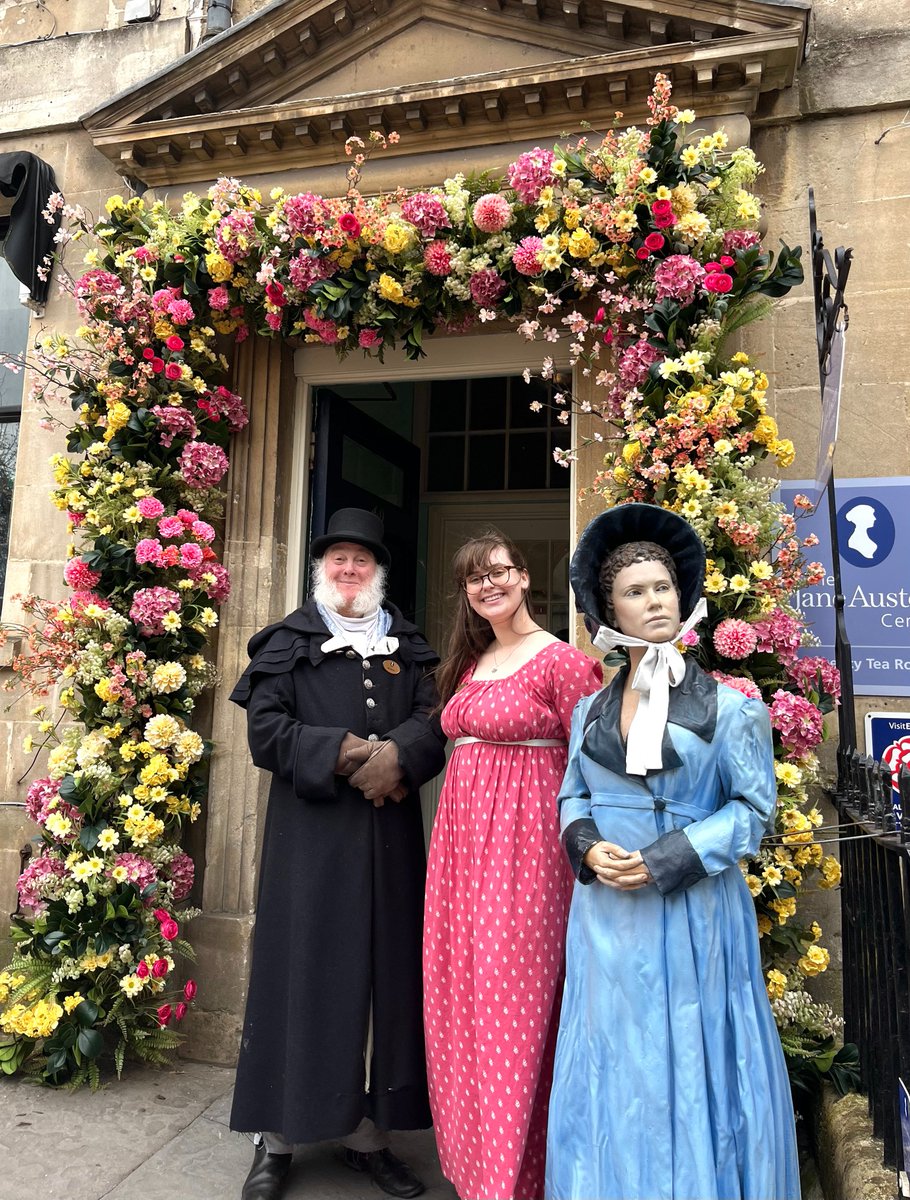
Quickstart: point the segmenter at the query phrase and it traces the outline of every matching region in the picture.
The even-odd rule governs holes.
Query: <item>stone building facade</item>
[[[271,4],[144,0],[50,0],[37,6],[0,0],[0,153],[27,150],[51,165],[67,199],[99,214],[108,195],[134,189],[177,198],[227,173],[256,186],[337,194],[344,189],[344,139],[377,128],[399,130],[401,143],[369,167],[366,190],[434,184],[459,171],[501,170],[522,151],[581,127],[606,128],[617,110],[638,121],[655,71],[671,74],[676,103],[697,109],[700,128],[726,127],[733,145],[750,141],[767,168],[758,188],[766,202],[769,240],[807,245],[807,186],[814,185],[826,240],[855,247],[850,288],[850,337],[837,468],[841,476],[907,475],[910,458],[910,390],[900,348],[910,329],[910,257],[907,252],[909,126],[900,120],[910,105],[910,34],[900,0],[709,0],[280,0]],[[413,570],[397,580],[433,639],[440,639],[447,562],[460,536],[480,522],[500,524],[529,545],[538,617],[555,630],[570,626],[564,559],[592,509],[575,498],[598,465],[592,450],[567,474],[549,465],[554,428],[530,425],[512,382],[536,358],[512,332],[435,339],[418,365],[391,354],[384,363],[337,360],[332,350],[251,339],[234,356],[235,386],[250,404],[252,423],[233,451],[223,542],[235,587],[224,609],[216,656],[225,685],[241,672],[249,634],[297,604],[305,586],[308,531],[331,507],[378,498],[411,518],[399,528]],[[190,1053],[214,1061],[232,1061],[239,1031],[255,906],[256,864],[266,790],[246,754],[243,721],[218,688],[206,714],[216,746],[205,827],[193,831],[201,915],[192,928],[202,994],[191,1027]],[[14,489],[0,500],[10,512],[3,618],[15,619],[14,593],[61,594],[66,525],[49,505],[47,459],[58,446],[24,396],[19,427]],[[777,419],[797,446],[796,478],[812,474],[819,410],[811,287],[805,286],[782,303],[772,319],[749,330],[749,344],[771,378]],[[25,714],[14,708],[0,720],[5,756],[0,814],[0,912],[14,909],[20,847],[33,835],[22,814]],[[27,331],[8,276],[0,297],[0,349],[14,349],[43,328],[73,329],[77,316],[55,293]]]

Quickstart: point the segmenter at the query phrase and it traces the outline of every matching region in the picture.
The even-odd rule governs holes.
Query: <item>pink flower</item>
[[[622,382],[628,387],[636,386],[647,378],[649,369],[652,364],[662,359],[662,353],[642,338],[625,349],[622,353],[619,360],[619,372]]]
[[[141,855],[130,852],[124,852],[115,856],[113,867],[122,867],[126,871],[127,881],[136,885],[140,893],[158,880],[158,875],[155,865]],[[110,876],[110,871],[106,873]]]
[[[159,419],[158,437],[163,447],[169,448],[176,437],[194,438],[199,432],[198,427],[192,413],[182,407],[154,405],[151,409],[152,413]]]
[[[713,638],[714,645],[720,654],[727,658],[734,659],[743,659],[748,657],[755,649],[758,639],[754,626],[743,620],[734,618],[727,618],[719,623],[714,631]]]
[[[671,255],[658,264],[654,273],[654,281],[658,300],[669,298],[687,303],[694,298],[696,288],[704,278],[705,274],[704,268],[690,255]]]
[[[175,381],[182,378],[182,371],[180,366],[176,363],[171,362],[166,365],[164,373],[166,378],[171,381]]]
[[[64,862],[50,854],[43,854],[31,860],[18,878],[17,888],[21,904],[37,913],[42,912],[46,907],[47,900],[59,898],[67,888],[64,884],[67,874]]]
[[[303,193],[283,200],[282,214],[292,232],[308,237],[315,235],[325,223],[327,219],[327,211],[321,197],[311,193]]]
[[[137,967],[136,972],[137,976],[143,979],[147,978],[150,973],[148,965],[145,961],[140,961]]]
[[[215,534],[214,528],[206,522],[201,520],[196,520],[191,524],[190,528],[193,535],[200,541],[209,544],[214,540]]]
[[[219,421],[223,418],[226,422],[231,432],[237,432],[248,424],[249,418],[241,397],[223,386],[219,386],[212,391],[205,393],[197,402],[199,409],[215,422]]]
[[[277,282],[269,282],[265,288],[265,294],[268,301],[277,307],[283,307],[287,304],[287,300],[283,285]]]
[[[165,344],[168,350],[178,352],[184,349],[185,344],[182,338],[175,334],[168,337],[166,340]]]
[[[450,220],[441,199],[432,193],[418,193],[408,196],[401,206],[401,214],[404,219],[414,225],[425,238],[433,238],[439,229],[450,228]]]
[[[164,360],[156,356],[151,359],[151,366],[154,373],[159,374],[163,372],[165,365]]]
[[[172,1015],[172,1010],[170,1004],[163,1004],[157,1010],[156,1016],[159,1024],[162,1028],[166,1026],[170,1020]]]
[[[820,657],[804,657],[787,666],[788,675],[804,694],[817,691],[821,696],[826,696],[837,702],[841,693],[841,683],[838,669],[830,660]]]
[[[160,930],[162,937],[169,941],[173,940],[179,936],[179,928],[176,922],[172,920],[169,920],[161,923]]]
[[[178,593],[164,587],[152,587],[137,590],[134,596],[129,615],[144,636],[156,636],[164,633],[163,617],[170,611],[179,611],[181,607],[181,600]]]
[[[176,1004],[174,1011],[174,1016],[177,1021],[181,1021],[188,1011],[188,1007],[186,1003],[181,1001]]]
[[[228,470],[229,460],[224,451],[217,445],[200,441],[186,443],[181,453],[179,461],[179,467],[182,477],[190,487],[205,488],[218,484]]]
[[[192,1002],[197,994],[197,984],[192,978],[186,982],[184,989],[184,996],[188,1002]]]
[[[170,919],[170,915],[164,908],[158,908],[153,910],[153,917],[160,923],[165,920]]]
[[[180,508],[177,512],[176,516],[185,527],[190,527],[199,519],[197,513],[191,510]]]
[[[529,236],[524,238],[518,243],[513,252],[512,262],[515,268],[520,274],[528,276],[536,276],[541,272],[542,266],[543,243],[541,238],[534,236]]]
[[[733,285],[732,277],[724,272],[721,271],[708,274],[703,281],[702,285],[706,291],[714,293],[726,293],[730,291]]]
[[[734,689],[752,699],[762,699],[761,691],[755,683],[745,677],[728,675],[716,669],[709,674],[718,682]]]
[[[431,241],[425,246],[423,259],[425,267],[430,274],[440,276],[447,276],[451,271],[451,259],[445,243],[441,241]]]
[[[209,307],[215,311],[222,311],[228,308],[230,304],[230,297],[227,289],[223,286],[219,286],[208,290],[208,299]]]
[[[267,311],[265,315],[266,324],[274,331],[280,330],[282,323],[282,317],[280,311]]]
[[[164,511],[164,506],[156,497],[142,497],[137,503],[137,508],[139,512],[144,519],[150,519],[154,520],[161,516]]]
[[[162,958],[157,958],[152,967],[152,976],[159,979],[165,977],[168,973],[168,963],[166,959]],[[162,922],[162,929],[166,922]]]
[[[698,633],[694,629],[690,629],[682,636],[681,640],[682,644],[688,647],[693,647],[699,644],[700,638]]]
[[[190,568],[198,566],[202,561],[202,552],[198,545],[194,543],[185,543],[179,547],[180,559],[180,565],[185,568]]]
[[[69,559],[64,568],[64,578],[67,584],[76,591],[91,591],[101,581],[101,573],[88,567],[81,557]]]
[[[498,272],[490,268],[484,268],[475,272],[471,277],[469,286],[473,300],[478,307],[487,308],[493,307],[508,289],[508,285]]]
[[[508,167],[508,182],[523,203],[530,204],[537,201],[543,188],[555,185],[556,180],[552,168],[555,161],[554,152],[537,147],[530,151],[524,153]]]
[[[138,565],[149,563],[156,566],[160,566],[162,562],[162,557],[163,547],[158,539],[147,538],[140,540],[135,549],[135,558]]]
[[[472,211],[472,215],[475,226],[484,233],[496,233],[507,227],[512,219],[512,209],[507,199],[502,195],[495,193],[489,193],[480,197],[476,202]]]
[[[822,739],[823,729],[821,711],[804,697],[779,689],[772,698],[770,709],[772,726],[780,733],[782,742],[787,752],[797,757],[802,757],[816,747]]]
[[[676,223],[676,217],[673,211],[671,202],[666,200],[658,200],[653,202],[651,206],[652,220],[658,229],[668,228]]]
[[[647,260],[650,256],[650,251],[643,245],[636,250],[635,253],[636,258],[642,261]]]
[[[662,234],[656,232],[652,232],[645,237],[644,241],[644,245],[650,252],[656,252],[663,249],[666,240]]]
[[[178,516],[168,516],[159,521],[157,526],[159,534],[162,538],[171,539],[183,536],[184,530],[184,524]]]
[[[724,234],[723,247],[724,253],[728,255],[732,252],[738,250],[747,250],[760,243],[760,236],[757,232],[748,230],[730,230]]]
[[[339,228],[352,240],[360,237],[362,230],[361,224],[353,213],[348,212],[343,214],[338,221]]]
[[[153,349],[149,347],[143,348],[142,355],[143,359],[150,361],[156,356]]]
[[[382,344],[383,340],[382,334],[379,330],[371,328],[364,328],[359,331],[358,338],[358,343],[361,348],[368,349]]]
[[[801,639],[802,628],[798,620],[779,609],[775,609],[768,618],[752,623],[758,637],[757,652],[774,654],[785,665],[795,662]]]
[[[26,816],[34,822],[43,825],[51,811],[60,808],[58,787],[58,783],[48,778],[43,778],[32,781],[27,790],[25,805]]]
[[[168,313],[174,324],[179,325],[189,324],[194,320],[195,314],[191,304],[187,300],[181,299],[174,299],[168,307]]]

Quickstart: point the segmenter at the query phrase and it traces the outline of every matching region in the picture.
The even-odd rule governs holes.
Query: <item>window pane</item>
[[[506,428],[506,378],[481,378],[472,380],[470,386],[471,399],[469,429],[474,430],[502,430]]]
[[[571,435],[568,427],[559,426],[550,436],[551,440],[551,449],[549,469],[549,484],[551,488],[569,488],[571,476],[571,469],[560,465],[551,457],[554,448],[559,447],[566,450],[571,444]]]
[[[17,356],[23,355],[27,347],[28,338],[29,310],[19,302],[19,284],[5,260],[0,259],[0,351]],[[24,378],[22,373],[17,374],[0,365],[0,408],[20,407]]]
[[[548,444],[548,436],[545,431],[529,433],[511,433],[509,441],[509,489],[546,489],[549,463]]]
[[[466,424],[467,405],[465,382],[460,380],[435,381],[431,384],[430,401],[429,428],[430,432],[464,431]]]
[[[456,491],[460,492],[464,490],[464,461],[465,439],[460,436],[431,436],[428,444],[427,491]]]
[[[510,403],[510,428],[540,428],[546,426],[548,419],[548,407],[551,402],[549,385],[538,379],[533,379],[526,385],[521,377],[512,379]],[[535,402],[541,404],[542,408],[536,413],[531,410],[530,405]]]
[[[397,507],[401,507],[404,502],[404,477],[401,468],[389,462],[368,448],[348,437],[344,437],[342,448],[342,478]]]
[[[469,438],[468,490],[499,490],[504,488],[505,462],[504,463],[505,434],[474,435]]]
[[[9,546],[10,519],[15,473],[19,425],[19,421],[7,421],[0,424],[0,598],[3,594]]]

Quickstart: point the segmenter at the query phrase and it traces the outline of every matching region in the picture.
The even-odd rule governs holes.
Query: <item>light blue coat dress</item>
[[[641,777],[627,775],[619,724],[623,671],[605,691],[579,702],[574,714],[567,772],[559,798],[562,838],[577,876],[568,927],[567,968],[548,1125],[547,1200],[798,1200],[800,1194],[793,1111],[786,1068],[763,977],[753,903],[737,862],[754,851],[773,821],[775,790],[771,733],[766,706],[714,681],[689,659],[685,679],[672,690],[660,770]],[[655,883],[627,893],[600,884],[581,862],[586,849],[602,838],[642,852]]]

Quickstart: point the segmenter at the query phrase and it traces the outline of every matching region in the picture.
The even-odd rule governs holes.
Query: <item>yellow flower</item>
[[[107,827],[100,833],[97,845],[103,850],[107,850],[116,847],[120,840],[118,832],[111,827]]]
[[[129,974],[120,981],[120,989],[129,997],[133,997],[141,991],[144,985],[144,981],[135,974]]]
[[[783,881],[783,875],[779,868],[772,865],[770,865],[763,870],[762,876],[765,882],[771,886],[777,886]]]
[[[763,886],[761,879],[755,875],[750,873],[745,876],[745,881],[753,897],[757,896],[761,893]]]
[[[760,938],[765,936],[771,931],[772,923],[766,914],[759,914],[757,918],[758,929]]]
[[[715,594],[722,593],[726,588],[726,580],[722,573],[718,571],[713,571],[706,576],[705,585],[705,591],[711,594]]]
[[[783,996],[786,986],[786,977],[783,973],[773,968],[767,972],[767,989],[768,995],[771,1000],[778,999]]]
[[[174,632],[181,628],[182,622],[179,615],[176,611],[172,610],[164,615],[162,619],[162,625],[167,632]]]
[[[686,146],[680,154],[680,161],[686,168],[691,169],[698,165],[701,157],[698,148],[691,146]]]
[[[652,167],[646,167],[640,172],[639,177],[640,181],[647,186],[649,186],[655,182],[658,177],[657,173]]]
[[[410,227],[398,222],[390,222],[383,236],[383,246],[389,253],[396,254],[406,250],[412,243],[414,234]]]
[[[65,998],[63,1002],[63,1006],[67,1014],[71,1014],[79,1004],[83,1001],[84,998],[79,991]]]
[[[821,973],[827,969],[830,961],[830,956],[827,950],[817,945],[811,945],[807,950],[805,955],[800,958],[797,965],[804,975],[811,977]]]
[[[622,209],[612,215],[614,223],[618,229],[624,232],[628,232],[637,227],[638,221],[634,210]]]
[[[597,248],[597,243],[584,229],[576,229],[570,237],[568,249],[571,256],[577,258],[588,258]]]
[[[750,564],[750,574],[755,578],[759,580],[765,580],[773,577],[773,569],[770,563],[762,560],[753,560]]]
[[[749,590],[749,580],[741,574],[737,573],[730,578],[729,585],[732,591],[741,594]]]
[[[825,856],[822,862],[821,867],[823,879],[819,883],[820,888],[832,888],[839,884],[841,877],[841,869],[837,860],[830,856]]]
[[[733,444],[727,439],[722,438],[717,440],[714,445],[715,452],[719,455],[728,455],[733,449]]]
[[[679,110],[675,118],[676,123],[684,126],[693,123],[696,118],[696,114],[694,110],[690,109]]]
[[[796,788],[802,781],[802,774],[798,767],[791,763],[787,762],[777,762],[775,765],[775,774],[778,781],[788,788]]]
[[[791,439],[781,439],[773,441],[769,444],[768,449],[776,459],[779,465],[784,468],[791,466],[795,460],[795,448]]]
[[[380,275],[378,283],[378,289],[381,296],[386,300],[395,303],[399,303],[403,300],[404,294],[401,284],[390,275],[384,273]]]

